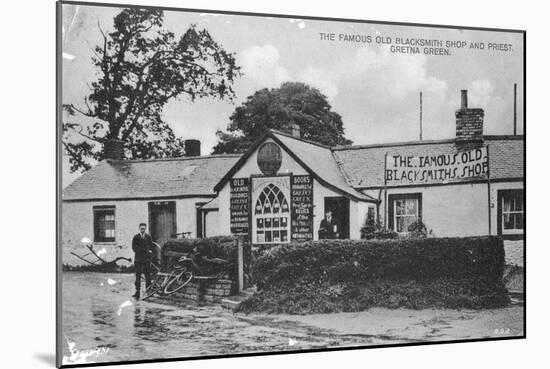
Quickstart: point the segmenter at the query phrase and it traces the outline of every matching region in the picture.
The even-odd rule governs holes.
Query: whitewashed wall
[[[138,231],[138,226],[140,222],[148,223],[148,200],[131,200],[125,201],[79,202],[63,202],[62,207],[62,264],[77,265],[85,265],[82,261],[70,254],[71,250],[81,255],[86,252],[80,241],[84,236],[93,241],[94,232],[93,227],[93,206],[115,206],[115,242],[96,243],[93,249],[98,250],[105,249],[106,254],[102,255],[106,260],[111,260],[119,256],[133,258],[133,252],[131,248],[131,239]],[[177,232],[191,232],[191,237],[196,237],[196,203],[209,202],[210,198],[197,198],[180,199],[176,200],[176,212]],[[119,265],[123,265],[126,263],[121,261]]]
[[[341,196],[340,194],[322,185],[315,179],[313,183],[314,189],[314,239],[318,240],[318,232],[321,221],[324,216],[324,198]],[[228,182],[219,193],[218,197],[219,201],[219,221],[221,234],[230,234],[230,211],[229,207],[230,193],[230,186]],[[350,238],[359,238],[359,230],[365,219],[366,213],[366,204],[360,205],[356,202],[350,200]],[[309,173],[305,169],[282,149],[282,160],[281,167],[278,174],[291,173],[295,175],[304,175]],[[257,151],[251,155],[247,161],[235,174],[232,178],[247,178],[253,175],[261,175],[261,172],[257,165]],[[266,142],[273,142],[269,138]]]
[[[523,189],[523,182],[492,182],[490,191],[491,195],[489,204],[487,183],[465,184],[434,186],[424,186],[388,189],[388,194],[422,193],[422,211],[423,221],[429,230],[431,229],[436,237],[459,237],[463,236],[498,235],[498,217],[497,196],[498,190],[507,189]],[[505,241],[506,264],[523,266],[523,251],[524,245],[523,240],[517,241]],[[382,192],[379,214],[382,223],[384,219],[384,196]],[[378,199],[380,189],[363,191]],[[489,208],[490,206],[491,228],[489,233]]]

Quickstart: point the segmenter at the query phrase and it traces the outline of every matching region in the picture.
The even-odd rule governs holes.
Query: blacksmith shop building
[[[81,238],[88,237],[112,255],[131,255],[130,240],[140,222],[148,222],[154,239],[161,244],[169,237],[185,235],[193,237],[233,234],[244,234],[256,245],[306,241],[319,239],[319,228],[326,211],[330,209],[339,226],[339,238],[358,239],[367,220],[377,221],[404,236],[413,222],[421,220],[435,237],[490,235],[501,235],[506,241],[506,263],[523,265],[524,213],[524,136],[483,136],[484,110],[468,108],[464,93],[462,106],[456,113],[456,137],[452,139],[341,147],[328,147],[302,139],[297,128],[290,133],[268,131],[242,155],[201,156],[156,160],[105,160],[84,174],[63,191],[63,263],[77,264],[68,252],[78,247]]]

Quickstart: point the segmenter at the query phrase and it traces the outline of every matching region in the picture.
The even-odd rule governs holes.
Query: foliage
[[[498,237],[485,236],[481,237],[449,238],[401,238],[390,240],[331,240],[313,241],[297,244],[286,244],[272,249],[258,258],[254,263],[253,272],[259,288],[268,288],[274,286],[292,286],[305,283],[329,283],[333,284],[382,279],[426,280],[442,278],[486,277],[501,281],[504,267],[504,251],[502,239]]]
[[[428,233],[427,229],[425,225],[421,220],[417,220],[409,225],[408,230],[408,236],[412,238],[426,238],[428,234]]]
[[[245,102],[234,111],[230,118],[230,122],[227,128],[227,132],[217,131],[219,142],[213,149],[213,153],[238,153],[243,152],[268,129],[274,129],[291,133],[292,124],[299,125],[302,138],[329,146],[342,145],[349,145],[353,142],[344,137],[344,130],[341,117],[338,113],[334,112],[326,97],[318,90],[303,83],[293,82],[285,82],[279,88],[271,89],[262,89],[249,96]]]
[[[219,258],[227,261],[225,267],[228,273],[228,279],[237,280],[238,257],[237,238],[230,236],[215,236],[206,238],[194,239],[172,239],[167,241],[162,247],[162,267],[165,268],[174,261],[169,257],[167,257],[167,252],[175,252],[183,254],[190,253],[196,247],[202,250],[202,252],[212,258]],[[251,263],[251,254],[250,245],[244,244],[244,267],[246,273]],[[204,272],[208,274],[208,265],[203,266],[207,268]]]
[[[360,230],[362,240],[363,239],[394,239],[398,237],[398,235],[395,231],[387,229],[381,225],[380,221],[372,219],[367,219],[363,226]]]
[[[106,34],[100,27],[103,43],[94,48],[93,64],[97,70],[97,79],[90,85],[91,93],[83,99],[83,107],[67,103],[64,107],[70,118],[63,122],[63,145],[70,158],[71,171],[88,170],[93,160],[104,159],[104,151],[96,149],[109,140],[120,140],[124,142],[125,154],[128,158],[150,158],[180,156],[185,150],[183,140],[178,138],[162,116],[163,108],[171,99],[185,97],[193,102],[196,98],[212,97],[233,99],[234,95],[232,84],[240,73],[233,54],[228,52],[212,38],[207,30],[200,30],[192,24],[179,39],[173,33],[163,29],[163,12],[159,10],[131,8],[124,9],[114,17],[114,30]],[[75,118],[76,112],[93,119],[94,123],[84,126]]]
[[[291,288],[276,287],[261,291],[242,303],[238,310],[246,313],[253,312],[303,314],[339,312],[355,312],[364,310],[374,307],[420,309],[430,308],[469,309],[478,309],[497,308],[505,306],[509,303],[509,297],[503,283],[495,283],[491,278],[470,278],[457,279],[453,278],[442,278],[421,282],[413,280],[377,280],[349,284],[327,285],[302,285]]]
[[[243,305],[242,311],[254,311],[300,313],[339,311],[356,311],[375,306],[395,308],[404,307],[417,309],[431,307],[460,308],[485,308],[503,306],[509,302],[503,282],[504,252],[502,238],[486,236],[459,238],[403,238],[384,240],[327,240],[281,245],[267,250],[258,257],[253,266],[253,273],[260,292]]]

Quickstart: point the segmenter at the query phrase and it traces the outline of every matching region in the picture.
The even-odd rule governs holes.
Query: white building
[[[63,194],[63,263],[73,263],[65,251],[77,247],[81,237],[93,235],[95,244],[128,256],[131,238],[141,221],[150,222],[152,237],[160,243],[177,233],[188,232],[193,237],[233,234],[245,234],[255,244],[273,244],[318,239],[319,224],[329,208],[340,226],[340,238],[360,239],[360,229],[368,219],[377,220],[398,233],[405,234],[413,221],[420,220],[438,237],[501,235],[505,240],[507,263],[523,265],[524,216],[524,136],[483,136],[483,110],[467,108],[465,100],[456,114],[456,137],[448,140],[422,141],[359,146],[329,147],[307,141],[296,132],[290,134],[268,130],[245,154],[147,161],[106,161],[93,168],[68,187]]]

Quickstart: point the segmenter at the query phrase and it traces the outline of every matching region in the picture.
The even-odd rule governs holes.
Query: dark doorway
[[[202,209],[202,206],[206,204],[207,203],[202,202],[201,203],[197,203],[195,204],[196,208],[196,223],[197,227],[196,232],[196,238],[204,238],[205,236],[205,221],[206,211]]]
[[[341,230],[339,238],[344,239],[349,239],[349,199],[342,197],[325,197],[324,202],[324,211],[328,209],[332,210],[333,215],[332,215],[339,225]],[[323,212],[322,216],[325,216],[324,212]]]
[[[162,247],[167,240],[173,237],[177,233],[176,222],[176,205],[174,201],[168,201],[164,202],[149,202],[149,217],[150,231],[152,239]]]

